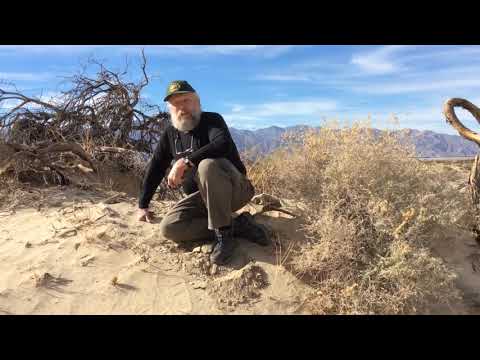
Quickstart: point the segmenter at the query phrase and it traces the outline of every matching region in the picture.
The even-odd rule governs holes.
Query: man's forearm
[[[157,185],[147,189],[143,189],[141,194],[139,198],[138,207],[141,209],[148,209],[151,200],[158,186],[159,185]]]
[[[162,180],[165,174],[166,169],[163,169],[163,167],[155,166],[155,164],[151,164],[146,173],[144,180],[142,184],[142,189],[139,198],[139,208],[144,209],[149,207],[149,204],[154,194]]]
[[[169,147],[168,132],[164,131],[160,138],[151,160],[147,167],[139,196],[139,208],[148,208],[150,202],[156,190],[163,179],[172,159],[171,153]]]

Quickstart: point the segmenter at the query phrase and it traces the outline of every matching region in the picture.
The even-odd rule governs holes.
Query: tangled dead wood
[[[57,96],[50,98],[30,96],[16,89],[13,83],[8,89],[0,87],[0,176],[13,174],[15,179],[22,181],[34,178],[46,183],[67,184],[69,180],[66,171],[74,169],[84,174],[97,173],[99,166],[108,161],[141,177],[147,158],[152,154],[160,136],[168,124],[169,115],[157,106],[146,103],[141,97],[141,93],[150,82],[146,69],[146,57],[142,50],[140,69],[140,80],[136,82],[129,81],[127,67],[121,72],[112,71],[96,60],[89,60],[88,65],[96,67],[96,75],[90,76],[86,65],[81,72],[68,79],[71,86]]]
[[[150,83],[146,71],[146,59],[143,51],[141,69],[142,79],[136,83],[126,80],[127,70],[120,73],[109,70],[101,63],[91,59],[89,63],[99,67],[96,77],[88,76],[86,69],[70,78],[72,87],[55,98],[47,100],[41,97],[33,97],[17,91],[8,91],[0,88],[0,107],[5,110],[0,116],[0,132],[5,139],[11,143],[32,145],[44,141],[69,143],[73,142],[101,146],[108,146],[132,149],[143,152],[151,153],[166,124],[168,113],[159,110],[158,106],[148,104],[141,100],[141,92]],[[4,104],[16,104],[6,108]]]
[[[443,111],[449,123],[458,131],[460,135],[466,139],[474,142],[480,146],[480,134],[474,132],[463,125],[455,114],[454,108],[459,106],[470,112],[480,124],[480,109],[466,99],[458,98],[451,98],[445,102]],[[474,210],[475,225],[473,226],[472,230],[476,237],[476,241],[480,244],[480,154],[477,154],[472,165],[468,181],[471,199]]]
[[[480,124],[480,109],[466,99],[458,98],[451,98],[445,102],[443,111],[448,123],[449,123],[458,131],[460,135],[466,139],[474,142],[480,146],[480,134],[474,132],[463,125],[455,114],[454,107],[461,107],[470,112]],[[480,200],[479,196],[480,190],[480,178],[479,159],[479,155],[477,155],[472,165],[471,172],[469,178],[469,184],[472,202],[476,209],[480,211]]]

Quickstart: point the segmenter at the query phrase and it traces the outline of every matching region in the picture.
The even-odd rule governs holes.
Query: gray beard
[[[195,113],[190,116],[191,115],[184,115],[180,117],[172,116],[171,115],[172,125],[178,130],[184,132],[190,131],[194,129],[199,123],[201,118],[201,111]]]

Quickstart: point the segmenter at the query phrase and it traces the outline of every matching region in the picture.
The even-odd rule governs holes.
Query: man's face
[[[174,127],[181,131],[189,131],[195,128],[198,124],[200,120],[201,110],[200,104],[198,98],[195,94],[191,93],[187,93],[183,94],[179,94],[171,96],[168,101],[172,122]]]

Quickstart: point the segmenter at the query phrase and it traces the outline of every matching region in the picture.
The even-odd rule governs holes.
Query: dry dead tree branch
[[[52,143],[59,142],[84,142],[87,137],[94,146],[110,146],[131,149],[148,153],[152,153],[159,137],[167,125],[168,115],[156,106],[145,103],[141,97],[141,92],[150,82],[146,71],[147,61],[144,51],[142,49],[140,66],[142,78],[136,83],[124,79],[127,71],[117,72],[108,69],[100,62],[93,60],[89,63],[98,67],[97,75],[93,77],[87,74],[86,70],[71,77],[71,88],[65,91],[59,96],[48,101],[41,98],[29,96],[17,91],[7,91],[0,88],[0,105],[14,101],[15,105],[0,116],[0,132],[10,143],[29,144],[47,140]]]
[[[67,143],[59,143],[53,144],[45,148],[36,150],[41,156],[48,153],[59,152],[71,152],[75,154],[85,161],[89,163],[92,169],[96,172],[97,171],[95,166],[90,158],[79,144],[71,143],[65,144]]]
[[[86,162],[97,173],[98,162],[110,159],[125,161],[124,167],[137,169],[153,151],[162,133],[168,125],[169,115],[157,106],[146,103],[141,96],[142,91],[150,82],[147,72],[147,59],[142,49],[140,69],[141,79],[135,83],[126,78],[127,68],[123,71],[115,71],[108,69],[99,61],[91,60],[88,64],[96,67],[96,73],[93,77],[86,67],[80,72],[67,79],[71,86],[57,97],[47,100],[42,97],[28,96],[9,84],[7,89],[0,89],[0,107],[8,108],[0,113],[0,144],[7,144],[15,152],[0,160],[1,173],[11,169],[15,161],[22,161],[20,169],[45,177],[45,171],[51,171],[61,175],[62,170],[74,168],[70,165],[63,167],[64,153],[71,152]],[[83,173],[91,172],[83,165],[78,163],[77,168]],[[13,102],[13,106],[3,106]]]
[[[480,109],[469,101],[465,99],[459,98],[451,98],[445,102],[443,112],[446,117],[448,122],[458,131],[461,136],[480,145],[480,135],[467,128],[462,124],[458,118],[455,113],[454,108],[459,106],[465,109],[471,113],[480,124]]]
[[[460,106],[470,112],[480,124],[480,109],[466,99],[458,98],[451,98],[445,102],[443,111],[449,123],[458,131],[460,135],[466,139],[474,142],[480,146],[480,134],[474,132],[463,125],[454,112],[454,107]],[[476,215],[477,220],[480,219],[480,168],[479,170],[480,162],[480,158],[477,154],[472,166],[469,178],[469,186],[472,204],[476,210]],[[473,229],[479,238],[480,232],[479,224],[476,224]]]

